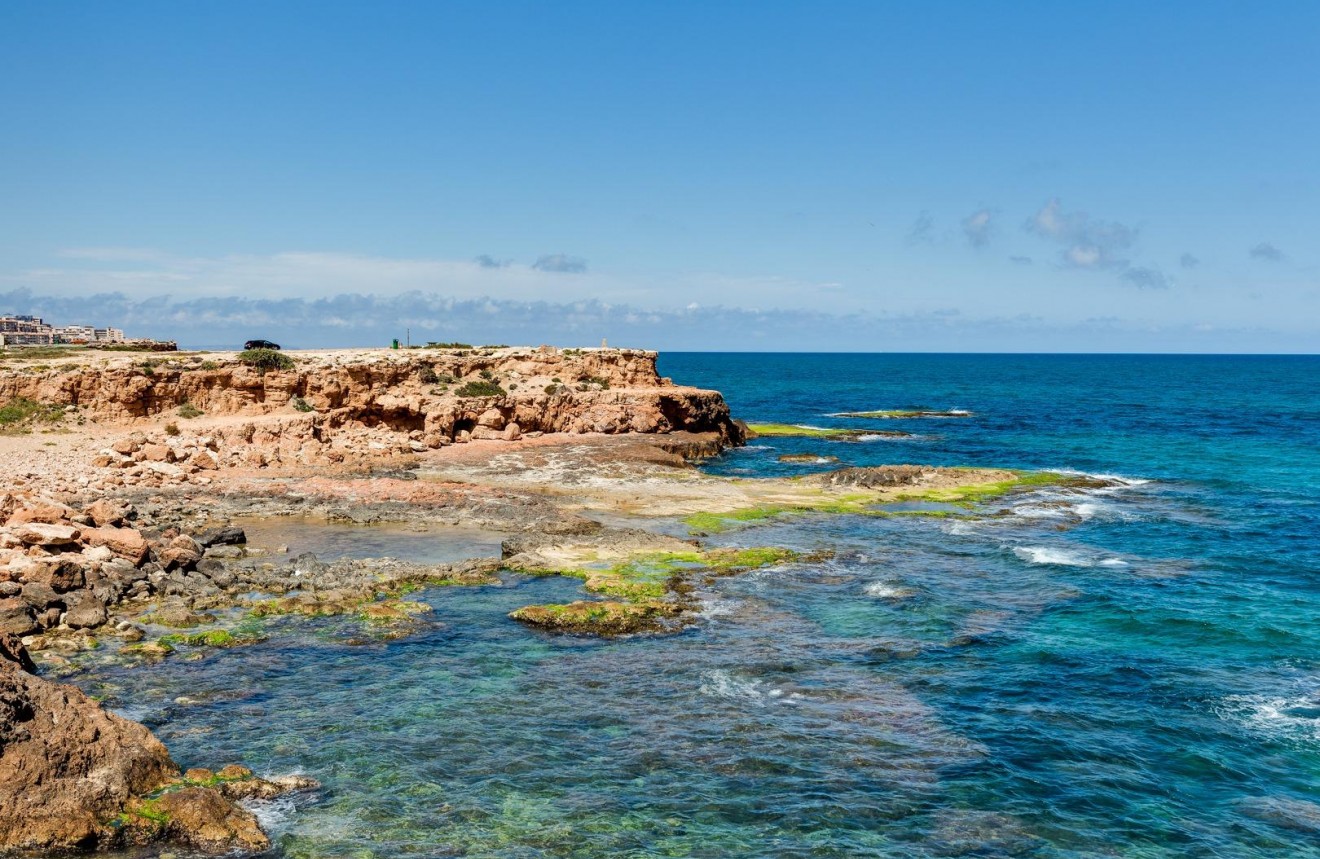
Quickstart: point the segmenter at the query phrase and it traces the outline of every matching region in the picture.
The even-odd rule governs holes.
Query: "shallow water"
[[[269,642],[149,669],[104,668],[76,680],[153,727],[183,766],[242,761],[263,772],[306,771],[325,784],[319,795],[263,809],[283,856],[764,857],[1320,857],[1320,425],[1320,359],[1291,358],[676,355],[661,365],[677,381],[723,389],[736,414],[750,420],[869,427],[829,412],[894,408],[971,409],[974,418],[875,422],[919,433],[919,439],[878,442],[770,439],[707,464],[722,474],[804,474],[814,467],[777,461],[786,452],[837,455],[845,465],[899,461],[1060,468],[1130,477],[1125,486],[1095,492],[1044,490],[994,503],[973,517],[799,515],[721,535],[720,543],[835,549],[830,562],[778,567],[719,581],[704,595],[706,614],[683,636],[602,642],[540,635],[505,618],[513,607],[580,596],[577,580],[507,578],[502,587],[439,588],[416,595],[436,608],[431,624],[405,640],[354,648],[347,619],[276,624]],[[427,552],[414,534],[371,531],[372,554]]]

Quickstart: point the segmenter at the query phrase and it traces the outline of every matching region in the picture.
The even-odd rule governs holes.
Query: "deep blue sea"
[[[413,637],[371,647],[349,647],[336,619],[276,626],[268,643],[140,670],[106,668],[77,681],[153,727],[184,766],[240,760],[263,772],[305,771],[325,783],[319,795],[261,809],[288,857],[1249,857],[1320,857],[1320,357],[670,354],[661,357],[662,372],[679,382],[723,390],[736,416],[751,421],[909,431],[911,438],[864,441],[761,439],[704,465],[730,476],[805,474],[833,466],[780,462],[790,452],[836,457],[844,464],[922,463],[1068,470],[1123,478],[1106,490],[1040,490],[994,502],[970,516],[939,518],[799,515],[713,537],[725,544],[835,549],[834,559],[721,579],[707,591],[703,620],[681,636],[608,641],[545,637],[505,618],[517,605],[581,597],[577,580],[507,577],[503,587],[423,591],[438,622]],[[884,420],[831,417],[833,412],[900,408],[969,410],[969,418]]]

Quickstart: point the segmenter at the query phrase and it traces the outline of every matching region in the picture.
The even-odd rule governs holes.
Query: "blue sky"
[[[1312,3],[344,3],[10,2],[0,14],[0,311],[93,315],[200,346],[269,335],[299,346],[371,343],[413,325],[414,338],[594,342],[691,349],[1320,351],[1320,5]]]

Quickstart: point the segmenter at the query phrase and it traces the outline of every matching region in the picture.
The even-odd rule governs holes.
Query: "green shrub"
[[[597,385],[604,389],[608,389],[610,386],[608,380],[602,377],[583,374],[578,379],[584,386]]]
[[[165,434],[169,436],[177,436],[181,433],[177,423],[171,422],[165,425],[164,430]]]
[[[554,395],[559,389],[559,385],[553,383],[548,385],[544,389],[544,393]]]
[[[435,342],[433,341],[426,344],[426,348],[437,349],[473,349],[472,345],[458,342]]]
[[[312,412],[316,409],[302,397],[300,396],[295,396],[291,402],[292,406],[299,412]]]
[[[483,379],[487,381],[494,381],[495,379],[493,372],[487,368],[479,371],[478,375]]]
[[[217,362],[209,360],[204,360],[199,366],[201,370],[213,371],[219,369],[219,365]]]
[[[269,371],[278,370],[292,370],[295,365],[293,359],[277,350],[265,349],[254,349],[241,352],[238,356],[239,361],[258,370],[263,374]]]
[[[507,392],[496,383],[483,380],[467,382],[455,392],[458,397],[481,397],[504,396]]]
[[[419,380],[424,384],[439,384],[439,378],[433,367],[425,366],[419,372]]]
[[[0,408],[0,427],[9,428],[28,423],[56,423],[64,419],[65,413],[63,407],[55,404],[42,403],[26,398],[16,398]]]
[[[190,403],[185,401],[178,409],[177,413],[179,417],[187,419],[196,418],[205,414],[199,409]]]

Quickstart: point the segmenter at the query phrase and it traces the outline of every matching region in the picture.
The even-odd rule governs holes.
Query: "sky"
[[[977,351],[1320,352],[1320,4],[1312,2],[653,2],[90,2],[12,0],[0,5],[0,312],[37,313],[56,323],[110,324],[204,349],[262,336],[293,346],[373,345],[399,339],[631,346],[694,351]]]

